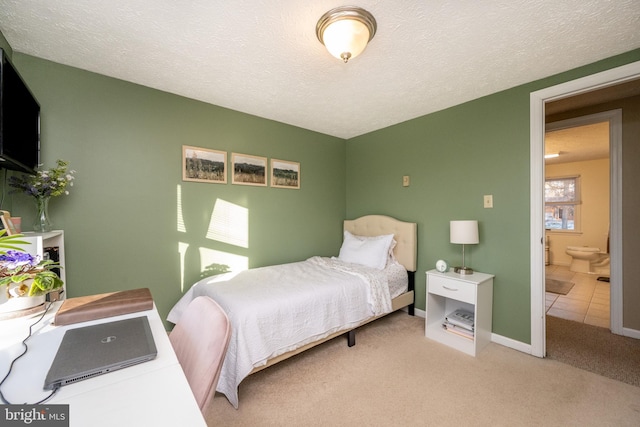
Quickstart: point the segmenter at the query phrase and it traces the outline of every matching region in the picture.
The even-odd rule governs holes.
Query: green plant
[[[50,260],[41,260],[28,253],[21,250],[21,246],[29,243],[20,239],[24,235],[5,235],[6,229],[0,232],[0,287],[6,287],[8,297],[35,296],[43,295],[51,291],[62,287],[64,283],[52,269],[61,267],[58,263]]]
[[[25,236],[21,234],[11,235],[7,235],[6,230],[2,229],[4,230],[0,230],[0,255],[5,254],[7,250],[21,250],[23,245],[28,244],[28,242],[19,239]]]
[[[21,191],[28,195],[38,198],[45,198],[69,194],[66,186],[73,186],[74,174],[75,170],[68,170],[69,163],[63,160],[57,160],[57,167],[47,170],[37,170],[35,175],[29,175],[13,176],[9,177],[8,184],[16,189],[14,191]]]

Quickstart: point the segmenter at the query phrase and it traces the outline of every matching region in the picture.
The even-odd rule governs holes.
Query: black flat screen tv
[[[40,108],[39,104],[3,51],[0,47],[0,168],[15,170],[34,175],[36,168],[40,162]]]

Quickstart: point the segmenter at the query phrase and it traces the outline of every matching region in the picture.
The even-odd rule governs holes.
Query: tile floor
[[[606,328],[610,328],[610,286],[608,282],[597,281],[599,275],[595,274],[576,273],[569,271],[568,266],[560,266],[550,265],[546,267],[547,277],[559,280],[570,281],[576,284],[567,295],[562,295],[546,292],[546,313],[552,316]]]

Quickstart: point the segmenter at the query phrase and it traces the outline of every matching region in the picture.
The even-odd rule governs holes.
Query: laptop
[[[133,318],[71,329],[66,331],[45,380],[44,389],[49,390],[70,384],[151,360],[156,357],[157,351],[147,316]]]

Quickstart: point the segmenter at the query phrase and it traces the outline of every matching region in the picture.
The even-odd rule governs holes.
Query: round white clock
[[[448,272],[449,270],[449,265],[447,261],[441,259],[436,262],[436,270],[440,272]]]

